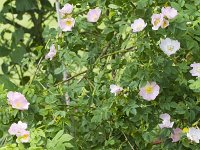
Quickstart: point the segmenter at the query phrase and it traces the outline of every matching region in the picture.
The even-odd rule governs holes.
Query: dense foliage
[[[170,0],[89,0],[85,1],[79,0],[60,0],[61,8],[67,3],[73,4],[73,11],[66,16],[61,16],[61,20],[74,18],[75,22],[67,20],[71,28],[59,27],[51,28],[51,20],[57,21],[55,3],[51,3],[47,0],[6,0],[0,14],[0,31],[1,35],[0,46],[1,70],[0,79],[0,146],[2,150],[30,149],[34,150],[47,149],[51,150],[78,149],[133,149],[137,150],[156,149],[170,150],[177,149],[195,150],[200,148],[198,142],[200,138],[197,134],[197,141],[188,138],[189,129],[194,127],[198,133],[200,110],[200,78],[198,63],[200,63],[200,0]],[[162,26],[156,30],[152,28],[152,15],[161,13],[163,7],[171,7],[177,10],[178,15],[169,20],[169,25]],[[20,121],[28,124],[25,132],[30,132],[30,142],[23,142],[16,136],[10,135],[8,131],[12,124]],[[21,97],[27,105],[22,109],[17,109],[19,105],[14,106],[10,99]],[[132,25],[137,18],[142,18],[144,21],[140,31],[134,32]],[[101,11],[100,16],[92,19],[87,17],[88,11],[99,7]],[[173,41],[177,49],[172,53],[167,53],[164,49],[165,43]],[[181,129],[180,140],[172,143],[171,135],[176,127]],[[151,97],[145,97],[144,92],[152,93],[153,89],[157,92]],[[27,18],[29,24],[26,26],[19,21]],[[171,122],[164,122],[168,113],[171,117]],[[19,92],[16,97],[11,92],[8,96],[9,91],[15,91]],[[191,71],[192,67],[197,67],[195,74]],[[148,87],[153,84],[154,89]],[[161,123],[169,125],[163,127]]]

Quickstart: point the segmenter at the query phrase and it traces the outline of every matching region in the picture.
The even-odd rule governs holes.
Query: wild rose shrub
[[[26,85],[17,87],[13,90],[1,85],[0,120],[1,149],[102,149],[199,149],[200,132],[199,127],[199,103],[200,81],[199,77],[200,69],[200,37],[199,13],[200,5],[198,0],[185,1],[181,0],[170,2],[163,0],[113,1],[96,1],[92,0],[83,2],[78,0],[63,1],[60,12],[61,16],[60,29],[45,27],[43,34],[47,45],[41,45],[35,48],[41,50],[31,58],[24,56],[22,63],[29,66],[36,58],[41,60],[36,65],[31,79]],[[14,93],[14,90],[18,92],[18,96],[23,97],[24,102],[14,102],[19,98],[12,95],[7,97],[8,92]],[[28,126],[22,127],[23,122]]]

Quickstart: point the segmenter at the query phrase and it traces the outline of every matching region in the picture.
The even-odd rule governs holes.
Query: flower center
[[[20,102],[16,102],[16,106],[19,107],[23,106],[22,105],[22,103]]]
[[[25,134],[21,137],[25,140],[28,139],[29,135],[27,134]]]
[[[66,25],[68,26],[72,26],[72,22],[68,20],[67,22],[66,20]]]
[[[97,14],[93,13],[95,14],[92,15],[94,19],[97,19],[98,18]]]
[[[173,51],[174,50],[174,46],[170,45],[168,45],[167,48],[169,51]]]
[[[141,30],[142,29],[142,25],[141,24],[137,26],[137,30]]]
[[[156,26],[160,23],[160,19],[156,18],[158,19],[155,19],[154,24]]]
[[[167,21],[163,21],[163,26],[164,28],[167,27]]]
[[[145,87],[145,90],[147,94],[149,94],[153,93],[153,87],[152,86],[149,86]]]

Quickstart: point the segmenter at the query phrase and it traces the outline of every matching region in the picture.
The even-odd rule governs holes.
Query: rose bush
[[[59,15],[58,19],[57,28],[51,28],[49,24],[45,24],[44,30],[38,30],[38,34],[42,33],[43,42],[41,42],[35,37],[28,48],[29,43],[23,44],[27,39],[24,34],[19,38],[24,40],[13,43],[4,39],[0,44],[10,46],[9,53],[4,49],[0,54],[8,66],[6,72],[2,65],[2,70],[0,90],[0,145],[2,150],[13,149],[28,149],[32,150],[41,149],[129,149],[199,149],[200,132],[199,127],[200,108],[199,104],[200,82],[199,76],[200,50],[200,2],[196,0],[176,0],[172,2],[165,0],[112,0],[98,1],[90,0],[86,1],[76,0],[62,0],[60,9],[56,11],[54,3],[43,8],[55,8],[51,15],[55,21]],[[34,3],[29,1],[23,10],[16,2],[16,12],[19,18],[19,12],[27,11],[33,18],[34,14],[29,13],[43,6],[41,2],[34,5],[38,7],[26,9]],[[16,41],[16,31],[13,36]],[[25,73],[30,79],[26,80]],[[19,82],[13,81],[17,77]],[[36,35],[30,31],[31,35]]]

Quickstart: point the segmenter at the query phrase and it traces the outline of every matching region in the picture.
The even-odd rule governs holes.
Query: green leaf
[[[74,138],[70,135],[68,134],[63,134],[59,140],[59,142],[63,142],[62,143],[70,141],[70,140]]]
[[[179,11],[181,11],[182,8],[181,7],[178,3],[172,2],[171,3],[171,7],[172,7],[178,10]]]
[[[195,81],[193,80],[191,80],[188,82],[192,84],[188,85],[190,86],[188,87],[196,92],[200,92],[200,79],[199,79]]]
[[[13,91],[17,89],[17,86],[12,82],[4,75],[0,75],[0,84],[4,84],[4,88],[10,90],[11,90]]]
[[[70,148],[72,148],[74,146],[70,143],[64,143],[65,147]]]
[[[114,4],[109,4],[108,7],[112,9],[118,9],[120,7]]]
[[[21,47],[17,47],[15,51],[13,51],[10,55],[12,62],[15,63],[20,64],[22,59],[23,59],[24,55],[26,52],[25,48]]]
[[[15,31],[12,35],[13,41],[14,43],[13,44],[17,45],[20,41],[21,40],[23,39],[24,33],[23,29],[19,28],[20,29],[16,29]]]
[[[63,135],[64,131],[65,130],[60,130],[52,140],[52,141],[56,141]]]
[[[1,46],[0,47],[0,57],[2,57],[6,56],[10,54],[11,50],[5,47]]]
[[[16,0],[16,9],[19,11],[23,11],[32,10],[36,8],[37,2],[36,0]]]

